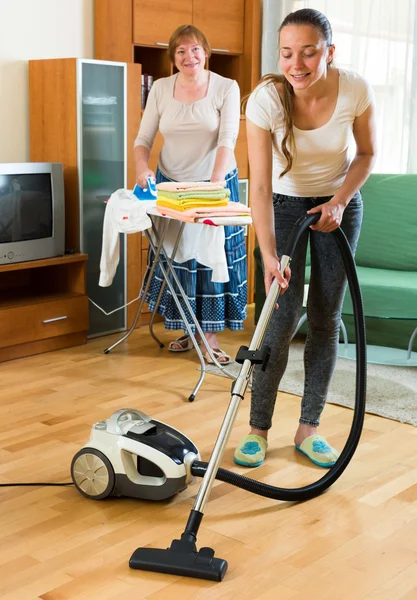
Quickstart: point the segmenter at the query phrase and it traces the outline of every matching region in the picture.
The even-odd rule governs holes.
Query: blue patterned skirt
[[[182,263],[173,262],[173,267],[201,327],[204,332],[217,332],[227,328],[231,330],[243,330],[243,323],[246,318],[247,298],[247,276],[246,247],[243,227],[237,226],[225,226],[225,250],[229,276],[229,281],[225,283],[211,282],[212,270],[193,259]],[[157,312],[165,317],[165,328],[170,330],[187,329],[170,291],[166,285]],[[163,276],[159,265],[157,265],[146,298],[150,311],[154,309],[163,280]],[[226,185],[230,192],[230,201],[239,201],[238,175],[236,168],[226,176]],[[144,280],[145,286],[154,254],[149,250],[147,269]],[[173,181],[162,174],[158,168],[156,175],[157,183],[168,181]],[[189,314],[179,292],[177,294],[188,320]]]

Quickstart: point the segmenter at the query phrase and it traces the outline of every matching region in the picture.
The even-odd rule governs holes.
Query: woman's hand
[[[280,269],[280,261],[277,256],[270,256],[266,257],[263,257],[265,290],[267,295],[274,279],[276,279],[279,286],[281,287],[280,294],[284,293],[288,287],[290,281],[291,275],[291,271],[289,267],[285,268],[284,275],[281,274]]]
[[[136,183],[142,188],[147,188],[148,184],[146,179],[151,178],[155,179],[155,175],[153,171],[149,169],[144,169],[141,173],[137,173],[136,179]]]
[[[223,182],[225,179],[225,175],[221,173],[217,173],[213,172],[210,179],[210,182]]]
[[[347,203],[338,199],[336,194],[330,201],[315,207],[306,212],[309,214],[321,213],[321,217],[316,224],[310,226],[312,230],[315,230],[323,232],[331,232],[337,229],[341,224],[343,216]]]

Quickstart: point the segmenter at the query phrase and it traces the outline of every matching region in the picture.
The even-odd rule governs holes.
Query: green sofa
[[[394,175],[380,174],[372,174],[362,189],[364,205],[364,218],[360,239],[355,257],[359,279],[362,291],[366,323],[368,344],[403,348],[407,348],[410,336],[417,325],[417,175],[409,174]],[[259,248],[256,248],[255,321],[258,317],[265,298]],[[343,317],[348,333],[349,341],[354,341],[354,334],[351,297],[347,291],[342,310]],[[306,284],[310,276],[310,267],[306,268]],[[415,341],[413,350],[417,350]]]

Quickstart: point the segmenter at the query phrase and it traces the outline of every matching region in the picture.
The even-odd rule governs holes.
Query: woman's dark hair
[[[327,18],[324,14],[317,10],[308,8],[298,10],[287,15],[281,24],[279,32],[283,29],[282,28],[288,25],[310,25],[317,29],[320,33],[321,37],[325,40],[328,47],[332,44],[332,31],[331,26]]]
[[[283,93],[281,99],[284,111],[284,134],[281,145],[281,150],[288,164],[279,176],[281,177],[290,171],[292,167],[294,154],[296,149],[293,128],[293,103],[294,93],[293,88],[284,75],[270,74],[263,76],[258,85],[265,85],[271,82],[283,84]],[[306,8],[298,10],[287,15],[281,24],[278,33],[279,35],[284,27],[291,25],[310,25],[316,29],[329,48],[332,44],[332,31],[331,26],[326,16],[318,10]],[[331,61],[327,64],[331,65]]]

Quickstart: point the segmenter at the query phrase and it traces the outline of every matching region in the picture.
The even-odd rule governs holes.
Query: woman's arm
[[[146,147],[141,145],[134,146],[134,156],[136,171],[136,180],[137,184],[143,188],[147,188],[147,177],[155,178],[154,172],[148,167],[148,163],[150,154],[150,150]]]
[[[248,117],[246,123],[248,146],[248,152],[250,171],[250,201],[252,217],[264,265],[264,273],[266,293],[268,293],[274,277],[283,290],[288,286],[289,276],[289,268],[284,278],[279,271],[280,265],[276,250],[276,242],[274,222],[274,213],[272,201],[272,143],[271,132],[255,125]]]
[[[158,111],[157,94],[157,81],[151,88],[147,101],[146,107],[142,116],[138,134],[134,144],[134,156],[136,172],[136,182],[143,188],[147,187],[147,178],[150,177],[156,178],[154,172],[148,168],[148,164],[150,153],[159,125],[160,116]]]
[[[211,182],[219,181],[223,181],[227,173],[228,167],[230,164],[231,158],[233,155],[233,150],[230,149],[224,146],[221,146],[217,149],[215,162],[210,180]]]
[[[337,192],[329,202],[308,211],[309,215],[320,211],[322,215],[320,219],[311,229],[327,232],[332,231],[340,226],[342,219],[344,210],[354,195],[366,181],[372,170],[375,161],[376,153],[376,130],[374,114],[374,107],[372,102],[365,111],[359,116],[355,118],[353,125],[353,133],[356,144],[356,154],[349,168],[344,182]]]
[[[216,152],[216,156],[210,181],[221,181],[225,179],[232,159],[236,142],[238,136],[240,121],[240,91],[237,82],[233,81],[230,87],[225,94],[220,112],[220,121],[218,139],[218,144]]]

